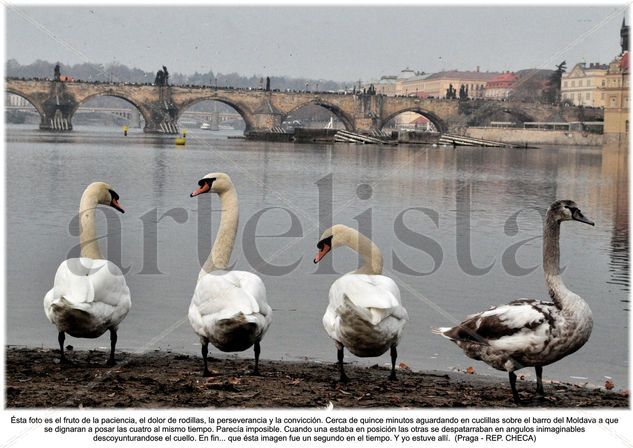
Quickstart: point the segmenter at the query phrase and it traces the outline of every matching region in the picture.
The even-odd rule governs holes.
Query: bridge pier
[[[147,113],[143,115],[147,117],[143,131],[146,133],[157,134],[170,134],[174,135],[180,133],[177,124],[178,110],[171,100],[171,86],[155,86],[158,90],[158,101],[151,101],[144,105]]]
[[[39,129],[48,131],[67,132],[72,131],[72,115],[77,105],[73,97],[67,94],[65,90],[65,86],[63,82],[53,81],[50,87],[50,94],[47,99],[43,102],[42,107],[44,113],[41,117]]]
[[[379,127],[376,119],[370,116],[363,116],[361,117],[357,117],[354,119],[355,125],[354,133],[355,132],[369,135],[373,129],[378,131]]]
[[[266,98],[255,111],[252,115],[244,117],[246,125],[245,135],[249,135],[251,133],[270,133],[275,128],[281,128],[283,120],[284,114],[277,110],[271,103],[269,98]]]

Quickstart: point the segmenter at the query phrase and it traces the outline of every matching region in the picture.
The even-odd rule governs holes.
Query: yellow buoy
[[[124,136],[127,136],[128,131],[128,127],[129,126],[125,125],[123,127]]]
[[[186,141],[186,138],[184,137],[177,137],[175,140],[175,144],[178,145],[185,145]]]

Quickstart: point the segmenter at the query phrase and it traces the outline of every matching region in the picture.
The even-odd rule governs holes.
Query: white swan
[[[98,204],[109,205],[124,214],[118,202],[119,196],[108,184],[101,182],[94,182],[87,187],[82,196],[79,209],[81,258],[68,259],[61,263],[56,273],[53,287],[44,297],[44,309],[49,321],[57,326],[59,343],[62,362],[67,362],[64,353],[65,332],[74,337],[95,338],[103,334],[106,330],[110,330],[111,348],[110,355],[107,366],[115,365],[114,357],[118,325],[126,317],[131,305],[130,293],[123,275],[118,266],[102,257],[95,232],[95,210]]]
[[[323,317],[323,324],[328,335],[335,341],[340,372],[340,382],[349,381],[343,367],[344,347],[358,357],[367,357],[378,356],[390,349],[392,367],[389,379],[396,380],[395,367],[397,348],[404,326],[408,320],[407,312],[400,302],[400,292],[393,280],[381,274],[383,265],[382,256],[377,246],[366,236],[349,227],[342,225],[335,225],[323,233],[317,245],[319,251],[313,263],[317,263],[333,248],[345,245],[357,251],[364,261],[360,268],[337,279],[332,285],[329,292],[329,304]]]
[[[201,351],[204,363],[204,376],[210,376],[207,364],[208,345],[210,341],[218,349],[225,352],[243,351],[254,345],[255,362],[254,373],[259,374],[258,367],[261,341],[271,322],[272,311],[266,300],[266,291],[262,280],[255,274],[242,271],[227,271],[238,225],[238,203],[237,194],[229,176],[223,173],[209,173],[198,182],[199,188],[190,195],[192,197],[209,192],[218,193],[222,209],[220,225],[211,251],[199,274],[198,281],[191,302],[188,314],[189,320],[195,332],[199,335],[202,346]]]
[[[455,327],[436,328],[432,331],[452,340],[471,358],[483,361],[497,369],[509,372],[509,379],[515,403],[520,401],[516,388],[516,370],[531,366],[535,367],[537,379],[537,393],[543,396],[542,368],[576,351],[586,343],[592,331],[592,313],[587,303],[580,297],[566,288],[560,276],[559,260],[560,256],[559,245],[560,222],[574,220],[593,225],[582,213],[573,201],[561,200],[552,203],[547,212],[544,225],[543,264],[546,282],[552,302],[547,302],[531,299],[520,299],[471,316]]]

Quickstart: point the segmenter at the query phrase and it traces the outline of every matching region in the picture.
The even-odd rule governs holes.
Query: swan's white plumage
[[[323,324],[329,336],[337,342],[358,356],[378,356],[399,342],[404,326],[408,319],[407,311],[401,306],[399,289],[392,279],[382,275],[371,275],[350,273],[339,278],[332,285],[329,292],[329,304],[323,317]]]
[[[272,310],[266,300],[266,289],[261,279],[255,274],[242,271],[227,271],[238,227],[239,211],[237,192],[229,176],[224,173],[209,173],[198,182],[199,188],[192,193],[192,197],[207,193],[217,193],[220,199],[222,211],[219,228],[211,251],[200,272],[194,293],[189,307],[188,318],[195,333],[199,335],[204,363],[204,376],[210,375],[207,364],[208,343],[210,342],[221,351],[229,352],[242,351],[254,345],[255,359],[254,372],[258,372],[258,366],[260,343],[272,320]]]
[[[131,306],[130,292],[123,275],[119,267],[107,260],[85,258],[67,259],[59,265],[56,273],[53,287],[46,295],[44,299],[44,306],[46,315],[50,321],[56,325],[59,330],[76,337],[98,337],[110,327],[116,327],[126,316]]]
[[[215,271],[201,276],[196,286],[190,306],[188,316],[193,329],[199,335],[215,343],[222,340],[221,332],[226,328],[226,320],[234,320],[253,327],[253,337],[258,340],[262,338],[271,323],[272,311],[266,300],[266,291],[262,280],[256,275],[249,272],[239,271]],[[221,350],[228,348],[224,346],[218,346]]]

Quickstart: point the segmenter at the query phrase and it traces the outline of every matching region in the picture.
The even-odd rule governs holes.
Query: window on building
[[[575,82],[573,79],[571,82],[571,87],[575,87]]]
[[[565,87],[566,89],[567,85],[567,81],[563,81],[563,87]]]
[[[616,98],[615,96],[611,96],[609,100],[609,104],[611,108],[615,108],[616,106]]]
[[[590,99],[590,92],[586,92],[585,99],[588,100]]]
[[[601,82],[601,86],[604,87],[605,87],[605,80],[602,80]]]

